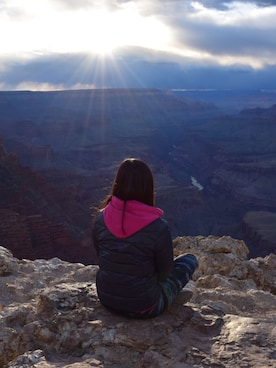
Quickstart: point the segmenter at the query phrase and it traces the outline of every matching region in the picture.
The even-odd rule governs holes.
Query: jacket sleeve
[[[99,247],[96,232],[97,234],[97,228],[98,224],[97,226],[98,215],[94,222],[92,230],[92,240],[94,248],[96,251],[97,256],[99,256]]]
[[[156,244],[155,263],[156,270],[158,277],[158,279],[162,280],[168,277],[173,268],[173,250],[172,239],[171,234],[167,225],[166,226],[166,227],[162,232]]]
[[[92,235],[92,239],[94,248],[96,252],[97,256],[99,256],[99,249],[97,240],[95,236],[95,232],[93,228]]]

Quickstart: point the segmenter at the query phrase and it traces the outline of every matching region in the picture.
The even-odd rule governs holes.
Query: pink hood
[[[119,238],[124,238],[128,237],[132,235],[143,228],[159,218],[163,215],[163,211],[156,207],[150,206],[135,200],[129,200],[125,202],[125,208],[124,219],[123,216],[124,202],[115,196],[113,196],[111,202],[105,207],[104,212],[104,220],[107,227],[112,234]]]

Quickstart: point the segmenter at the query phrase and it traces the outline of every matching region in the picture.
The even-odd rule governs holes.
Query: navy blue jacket
[[[93,229],[93,241],[98,254],[99,269],[96,278],[97,290],[99,298],[103,305],[120,312],[134,312],[144,310],[154,305],[160,297],[161,291],[158,281],[166,278],[169,274],[173,267],[173,248],[171,235],[166,221],[162,217],[156,220],[132,235],[126,238],[118,238],[109,231],[104,221],[103,212],[99,212],[95,221]]]

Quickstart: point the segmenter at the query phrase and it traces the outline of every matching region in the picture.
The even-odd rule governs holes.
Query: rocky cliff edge
[[[227,237],[179,237],[174,240],[175,254],[191,252],[199,258],[199,266],[193,279],[181,293],[172,307],[162,315],[154,319],[144,321],[132,320],[109,313],[100,304],[97,298],[95,283],[97,266],[67,263],[56,258],[49,260],[17,260],[5,247],[0,247],[0,367],[18,368],[27,367],[47,368],[58,367],[83,368],[90,367],[136,368],[140,367],[153,368],[170,367],[174,368],[207,367],[276,367],[276,309],[276,255],[272,254],[263,258],[247,259],[248,250],[244,242]],[[191,294],[187,289],[194,291],[192,298],[187,301],[187,296]]]

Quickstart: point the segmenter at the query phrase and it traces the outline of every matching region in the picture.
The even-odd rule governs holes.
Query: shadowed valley
[[[108,193],[117,164],[125,157],[136,156],[142,158],[152,167],[156,183],[156,204],[164,210],[173,235],[226,235],[245,240],[252,256],[264,255],[275,251],[276,245],[276,107],[276,95],[271,93],[224,93],[220,95],[171,91],[147,90],[85,90],[79,91],[45,92],[0,92],[0,136],[3,143],[0,150],[1,187],[0,202],[0,243],[13,251],[15,256],[33,258],[49,258],[55,255],[70,261],[93,262],[94,256],[91,250],[91,209]]]

